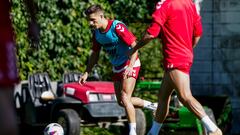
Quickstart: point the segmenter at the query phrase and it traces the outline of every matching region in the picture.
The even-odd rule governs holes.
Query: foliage
[[[153,8],[156,1],[154,0],[116,0],[114,1],[112,0],[112,2],[111,4],[113,12],[116,13],[116,18],[122,18],[122,20],[126,23],[135,23],[139,22],[143,23],[149,23],[151,19],[151,16],[150,16],[153,11],[154,8]]]
[[[60,80],[64,72],[73,71],[83,72],[85,70],[91,46],[91,31],[88,25],[88,23],[83,12],[89,6],[94,3],[98,3],[105,9],[107,17],[111,19],[117,19],[122,21],[127,24],[129,28],[139,39],[142,35],[149,24],[151,20],[151,14],[155,0],[80,0],[82,1],[74,0],[44,0],[38,1],[36,0],[38,8],[38,12],[37,16],[39,25],[41,29],[40,38],[40,48],[36,49],[32,48],[27,36],[29,16],[23,3],[23,0],[12,0],[12,20],[16,35],[16,42],[18,51],[19,71],[21,80],[26,80],[29,74],[37,72],[47,72],[50,76],[52,80]],[[161,77],[163,73],[160,62],[162,58],[161,51],[160,53],[161,48],[158,40],[155,40],[150,43],[140,50],[139,55],[142,65],[140,75],[151,79]],[[108,58],[106,54],[102,51],[98,69],[104,80],[111,80],[111,66],[109,62],[106,62]],[[111,133],[106,130],[100,130],[99,128],[95,128],[92,130],[88,128],[84,128],[81,134],[114,134],[116,133]]]
[[[76,71],[83,72],[85,69],[91,46],[91,32],[88,26],[88,23],[83,12],[89,6],[94,3],[100,3],[106,11],[107,15],[106,16],[110,18],[115,18],[123,21],[128,25],[130,30],[139,38],[140,38],[145,29],[150,18],[150,12],[149,7],[152,7],[153,3],[146,0],[120,0],[116,1],[112,0],[86,0],[82,1],[74,0],[62,0],[50,1],[46,0],[38,1],[38,13],[37,17],[41,30],[41,40],[39,49],[30,48],[31,45],[27,38],[27,26],[29,18],[22,0],[12,0],[13,5],[12,12],[12,19],[16,34],[16,40],[18,52],[19,66],[20,76],[22,80],[25,80],[29,74],[36,72],[48,72],[52,80],[61,79],[63,72]],[[160,59],[162,57],[159,51],[158,41],[154,41],[141,50],[140,55],[142,63],[141,76],[157,78],[161,77]],[[106,63],[107,57],[103,51],[99,64],[101,68],[99,68],[104,80],[111,80],[111,66],[109,62]],[[151,59],[151,63],[147,62]]]
[[[143,79],[150,79],[152,80],[161,78],[163,73],[163,69],[161,65],[162,56],[161,51],[160,41],[159,39],[155,39],[143,47],[139,52],[139,56],[141,60],[141,68],[140,72],[139,77]],[[148,25],[147,23],[130,23],[129,25],[129,29],[139,38],[141,38],[141,37]]]
[[[53,79],[59,79],[64,72],[76,70],[82,72],[84,71],[91,44],[91,32],[88,26],[88,23],[83,13],[86,7],[91,6],[89,5],[98,1],[84,2],[80,2],[76,0],[67,1],[67,0],[50,1],[44,0],[38,3],[38,22],[40,26],[41,30],[41,40],[39,49],[35,49],[31,48],[26,36],[28,17],[24,6],[21,1],[13,0],[13,21],[17,36],[16,41],[18,48],[18,55],[20,71],[20,75],[21,79],[26,79],[29,74],[35,72],[48,72]],[[102,6],[108,11],[110,6],[107,3]]]
[[[150,16],[153,11],[156,0],[116,0],[114,1],[112,0],[111,6],[114,13],[116,13],[116,19],[118,19],[122,21],[127,24],[129,29],[135,34],[138,39],[140,39],[143,34],[144,34],[145,30],[151,21],[151,16]],[[139,76],[142,79],[151,79],[149,80],[157,79],[161,78],[163,74],[163,69],[161,63],[161,61],[163,57],[161,53],[161,47],[158,39],[155,39],[139,51],[139,55],[141,62],[141,68]]]
[[[82,130],[81,134],[84,135],[112,135],[115,133],[112,133],[107,129],[96,127],[83,127]]]

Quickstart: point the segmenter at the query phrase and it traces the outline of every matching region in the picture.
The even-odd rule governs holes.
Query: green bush
[[[22,80],[26,80],[29,74],[37,72],[47,72],[50,76],[52,80],[59,80],[64,72],[73,71],[83,72],[85,69],[91,46],[91,32],[83,12],[89,6],[94,3],[100,3],[106,11],[108,18],[120,20],[127,24],[130,30],[140,39],[151,20],[150,16],[153,8],[154,2],[153,0],[80,0],[46,0],[36,1],[38,6],[38,12],[37,16],[39,25],[41,29],[40,38],[40,48],[36,49],[30,47],[31,45],[27,38],[27,27],[29,16],[23,3],[23,0],[12,0],[12,20],[16,35],[16,42],[18,51],[18,61],[20,77]],[[161,47],[158,40],[155,40],[150,43],[140,50],[139,54],[141,61],[142,67],[139,75],[149,79],[161,78],[163,73],[161,65],[161,61],[162,57],[160,49]],[[107,56],[102,51],[99,63],[100,67],[99,70],[104,80],[111,80],[111,66],[109,62],[107,62]],[[91,130],[85,127],[81,134],[103,134],[114,134],[107,131],[96,128],[90,131]]]
[[[85,69],[91,46],[91,32],[88,26],[88,23],[83,12],[89,6],[94,3],[100,3],[106,11],[108,18],[113,18],[124,21],[139,39],[150,21],[150,12],[149,7],[153,7],[153,2],[149,2],[146,0],[120,0],[116,1],[112,0],[87,0],[83,1],[73,0],[59,0],[53,1],[45,0],[37,1],[38,9],[37,19],[41,29],[40,38],[40,49],[35,49],[31,48],[27,36],[27,26],[29,18],[22,0],[12,0],[13,5],[12,12],[12,18],[16,34],[16,39],[18,54],[20,76],[22,80],[25,80],[29,74],[36,72],[48,72],[53,81],[61,78],[63,73],[69,71],[76,71],[83,72]],[[160,63],[162,56],[159,50],[160,47],[158,41],[153,41],[140,51],[140,57],[142,62],[141,75],[150,78],[157,78],[161,77],[162,69]],[[106,63],[107,57],[103,52],[99,61],[100,71],[104,80],[111,80],[111,67],[110,63]],[[153,61],[150,63],[147,61]]]

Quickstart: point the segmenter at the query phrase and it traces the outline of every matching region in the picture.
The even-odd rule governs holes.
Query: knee
[[[118,106],[119,105],[123,107],[124,105],[122,99],[120,95],[116,95],[117,99]]]
[[[125,106],[129,103],[131,102],[130,99],[129,100],[127,94],[123,92],[120,97],[120,101],[118,103],[120,104],[118,105]]]
[[[123,107],[124,107],[124,105],[121,99],[119,99],[117,100],[118,104],[119,105]]]

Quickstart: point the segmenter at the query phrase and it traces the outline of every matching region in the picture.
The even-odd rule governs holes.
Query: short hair
[[[87,16],[94,13],[101,12],[103,13],[104,11],[100,5],[96,4],[97,5],[93,5],[89,7],[85,10],[85,13]]]

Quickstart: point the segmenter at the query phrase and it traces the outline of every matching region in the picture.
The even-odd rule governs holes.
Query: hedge
[[[111,19],[116,19],[121,20],[126,23],[131,31],[139,38],[140,38],[151,20],[151,13],[153,8],[154,2],[153,0],[85,0],[45,0],[37,1],[38,11],[37,17],[39,25],[41,29],[40,36],[40,46],[38,49],[32,48],[30,43],[27,38],[27,27],[29,16],[24,5],[22,0],[12,0],[12,19],[16,35],[16,41],[18,52],[18,61],[20,76],[22,80],[26,80],[29,74],[37,72],[48,72],[52,80],[57,80],[61,79],[63,73],[70,71],[84,72],[91,47],[91,31],[89,28],[88,23],[83,12],[89,6],[95,3],[102,5],[106,12],[106,16]],[[145,46],[140,52],[140,57],[142,64],[140,75],[146,78],[160,78],[162,75],[161,61],[162,57],[160,50],[161,47],[158,40],[154,40],[154,41]],[[101,74],[104,80],[111,80],[111,66],[109,62],[107,62],[107,57],[102,51],[98,70]]]

